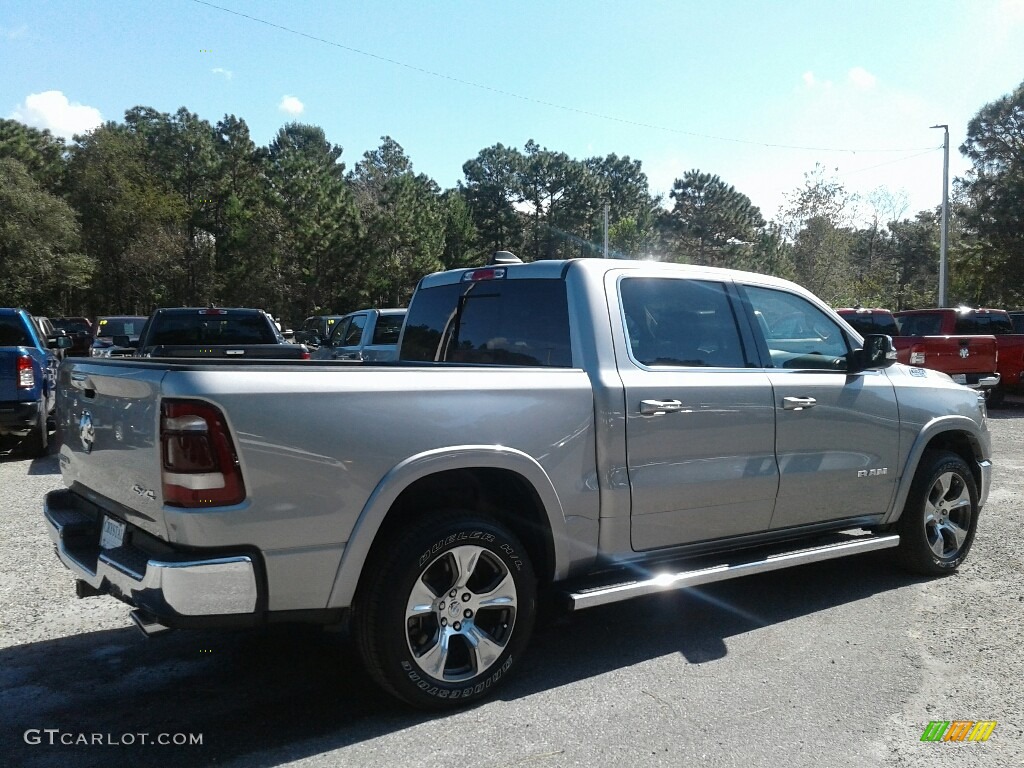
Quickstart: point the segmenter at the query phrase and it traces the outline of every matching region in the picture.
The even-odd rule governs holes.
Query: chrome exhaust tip
[[[173,629],[161,623],[153,616],[140,610],[133,610],[130,614],[130,618],[139,630],[147,637],[160,634]]]
[[[75,584],[76,592],[76,596],[81,599],[89,597],[98,596],[104,594],[102,591],[92,586],[87,582],[81,579],[77,579]]]

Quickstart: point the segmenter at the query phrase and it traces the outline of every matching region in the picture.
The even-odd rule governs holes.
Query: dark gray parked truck
[[[506,263],[430,275],[422,280],[410,304],[395,363],[384,365],[229,361],[71,360],[60,369],[58,410],[66,432],[59,458],[66,488],[47,495],[44,514],[59,557],[77,575],[79,595],[110,594],[132,605],[134,621],[148,634],[175,627],[244,626],[276,621],[349,622],[362,661],[383,689],[419,707],[440,709],[484,698],[523,662],[541,594],[576,610],[663,591],[885,548],[916,572],[937,576],[955,570],[967,556],[990,485],[991,457],[985,403],[979,394],[934,371],[897,364],[887,335],[860,336],[817,298],[790,282],[750,273],[655,263],[583,259],[562,262]],[[149,414],[133,447],[126,449],[108,422],[127,407]]]
[[[287,342],[271,316],[262,310],[251,308],[180,308],[158,308],[150,316],[140,331],[135,354],[142,357],[206,359],[224,357],[231,359],[310,359],[310,352],[306,346]]]

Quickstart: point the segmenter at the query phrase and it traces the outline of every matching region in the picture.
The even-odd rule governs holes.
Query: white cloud
[[[211,69],[210,71],[215,74],[221,75],[227,80],[231,80],[233,77],[233,72],[224,68],[218,67]]]
[[[997,18],[1005,24],[1015,24],[1024,22],[1024,0],[1002,0],[998,5],[996,9]]]
[[[69,140],[76,134],[85,133],[99,126],[102,122],[101,112],[96,108],[76,103],[71,103],[61,91],[52,90],[36,94],[30,94],[21,105],[17,106],[10,117],[33,127],[50,130],[53,134]]]
[[[871,90],[876,84],[876,77],[870,73],[865,69],[861,67],[854,67],[848,73],[848,80],[857,90]]]
[[[0,27],[0,36],[8,40],[13,40],[25,37],[28,31],[28,27],[26,23],[14,28]]]
[[[282,99],[278,106],[279,110],[295,116],[302,114],[305,108],[304,105],[297,97],[289,95],[285,95]]]
[[[831,80],[819,80],[813,71],[805,71],[801,77],[805,90],[810,91],[830,91],[834,85]]]

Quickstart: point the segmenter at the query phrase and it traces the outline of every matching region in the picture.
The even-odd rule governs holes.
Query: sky
[[[749,197],[772,220],[817,165],[852,193],[900,219],[939,205],[942,193],[943,131],[929,126],[949,125],[951,180],[971,167],[958,151],[971,117],[1024,82],[1024,0],[787,0],[783,2],[659,0],[516,0],[391,0],[384,2],[329,0],[4,0],[0,5],[0,115],[71,138],[142,104],[169,113],[183,106],[212,123],[231,113],[246,120],[256,144],[266,145],[291,120],[320,125],[349,169],[386,134],[403,146],[415,169],[448,189],[462,180],[462,165],[496,142],[522,149],[528,140],[577,159],[614,154],[640,160],[653,192],[667,199],[674,180],[692,169],[713,174]]]

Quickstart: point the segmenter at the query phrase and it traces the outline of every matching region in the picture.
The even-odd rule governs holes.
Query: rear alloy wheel
[[[954,571],[966,558],[975,537],[978,514],[978,495],[975,480],[967,464],[959,455],[946,451],[933,451],[925,454],[912,484],[908,500],[897,526],[901,541],[897,551],[903,565],[910,571],[926,575],[940,575]]]
[[[451,511],[433,515],[408,531],[374,563],[360,587],[353,613],[356,641],[369,672],[386,691],[419,708],[433,710],[454,708],[484,698],[505,678],[527,644],[534,618],[536,599],[535,577],[526,552],[517,539],[500,524],[471,514]]]

